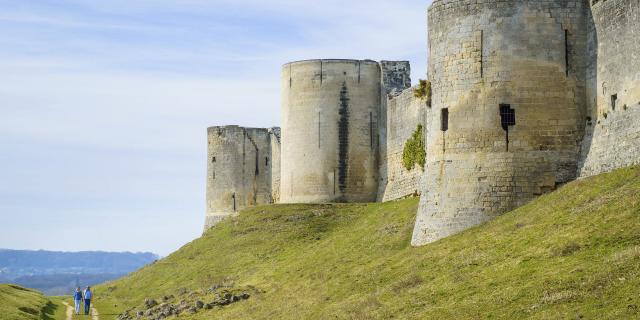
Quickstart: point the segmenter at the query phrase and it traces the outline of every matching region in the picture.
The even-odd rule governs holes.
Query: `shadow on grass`
[[[54,304],[50,300],[45,307],[41,310],[41,319],[44,320],[55,320],[55,315],[57,308],[58,310],[58,305]]]

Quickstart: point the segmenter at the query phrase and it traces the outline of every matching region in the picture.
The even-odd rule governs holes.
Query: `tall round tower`
[[[427,117],[427,162],[422,197],[412,241],[412,245],[422,245],[461,231],[524,204],[536,196],[554,189],[557,185],[575,178],[581,131],[584,125],[586,44],[585,10],[589,7],[586,0],[541,1],[537,0],[457,0],[435,0],[429,10],[429,76],[433,90],[433,106]]]
[[[366,60],[310,60],[288,63],[282,67],[282,110],[281,203],[354,202],[369,202],[376,200],[378,170],[377,166],[378,142],[377,124],[381,101],[381,71],[378,62]]]
[[[248,206],[273,203],[272,190],[272,164],[277,163],[278,159],[272,159],[272,135],[269,129],[245,128],[236,126],[208,127],[208,156],[206,192],[206,210],[205,231],[226,217],[235,213]]]

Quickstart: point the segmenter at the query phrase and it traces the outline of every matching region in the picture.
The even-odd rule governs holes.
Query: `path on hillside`
[[[96,308],[95,307],[91,307],[91,314],[92,320],[99,320],[99,314]]]
[[[66,319],[69,320],[73,320],[73,316],[74,310],[72,306],[70,305],[65,301],[61,302],[67,307],[66,312]],[[99,313],[97,309],[95,307],[91,307],[91,319],[94,320],[99,320]]]
[[[67,320],[72,320],[73,314],[74,311],[72,306],[71,306],[65,301],[61,302],[67,307],[66,310],[66,316]]]

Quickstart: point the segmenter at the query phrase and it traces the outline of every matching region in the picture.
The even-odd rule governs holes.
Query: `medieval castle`
[[[640,163],[640,0],[434,0],[428,11],[429,51],[428,77],[432,90],[431,103],[415,96],[411,84],[409,63],[404,61],[334,60],[313,60],[293,62],[283,66],[281,76],[282,128],[258,129],[229,126],[208,128],[207,213],[206,228],[248,206],[275,203],[306,203],[387,201],[420,194],[421,200],[412,241],[412,245],[422,245],[464,230],[520,206],[568,181]],[[404,145],[421,124],[427,155],[425,166],[408,170],[401,164]]]

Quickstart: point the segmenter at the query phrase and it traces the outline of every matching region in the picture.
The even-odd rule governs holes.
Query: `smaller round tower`
[[[274,129],[245,128],[237,126],[222,126],[208,128],[208,143],[206,197],[206,210],[205,231],[223,219],[249,206],[273,203],[272,186],[272,170],[274,163],[279,165],[279,159],[272,159],[272,139]]]

